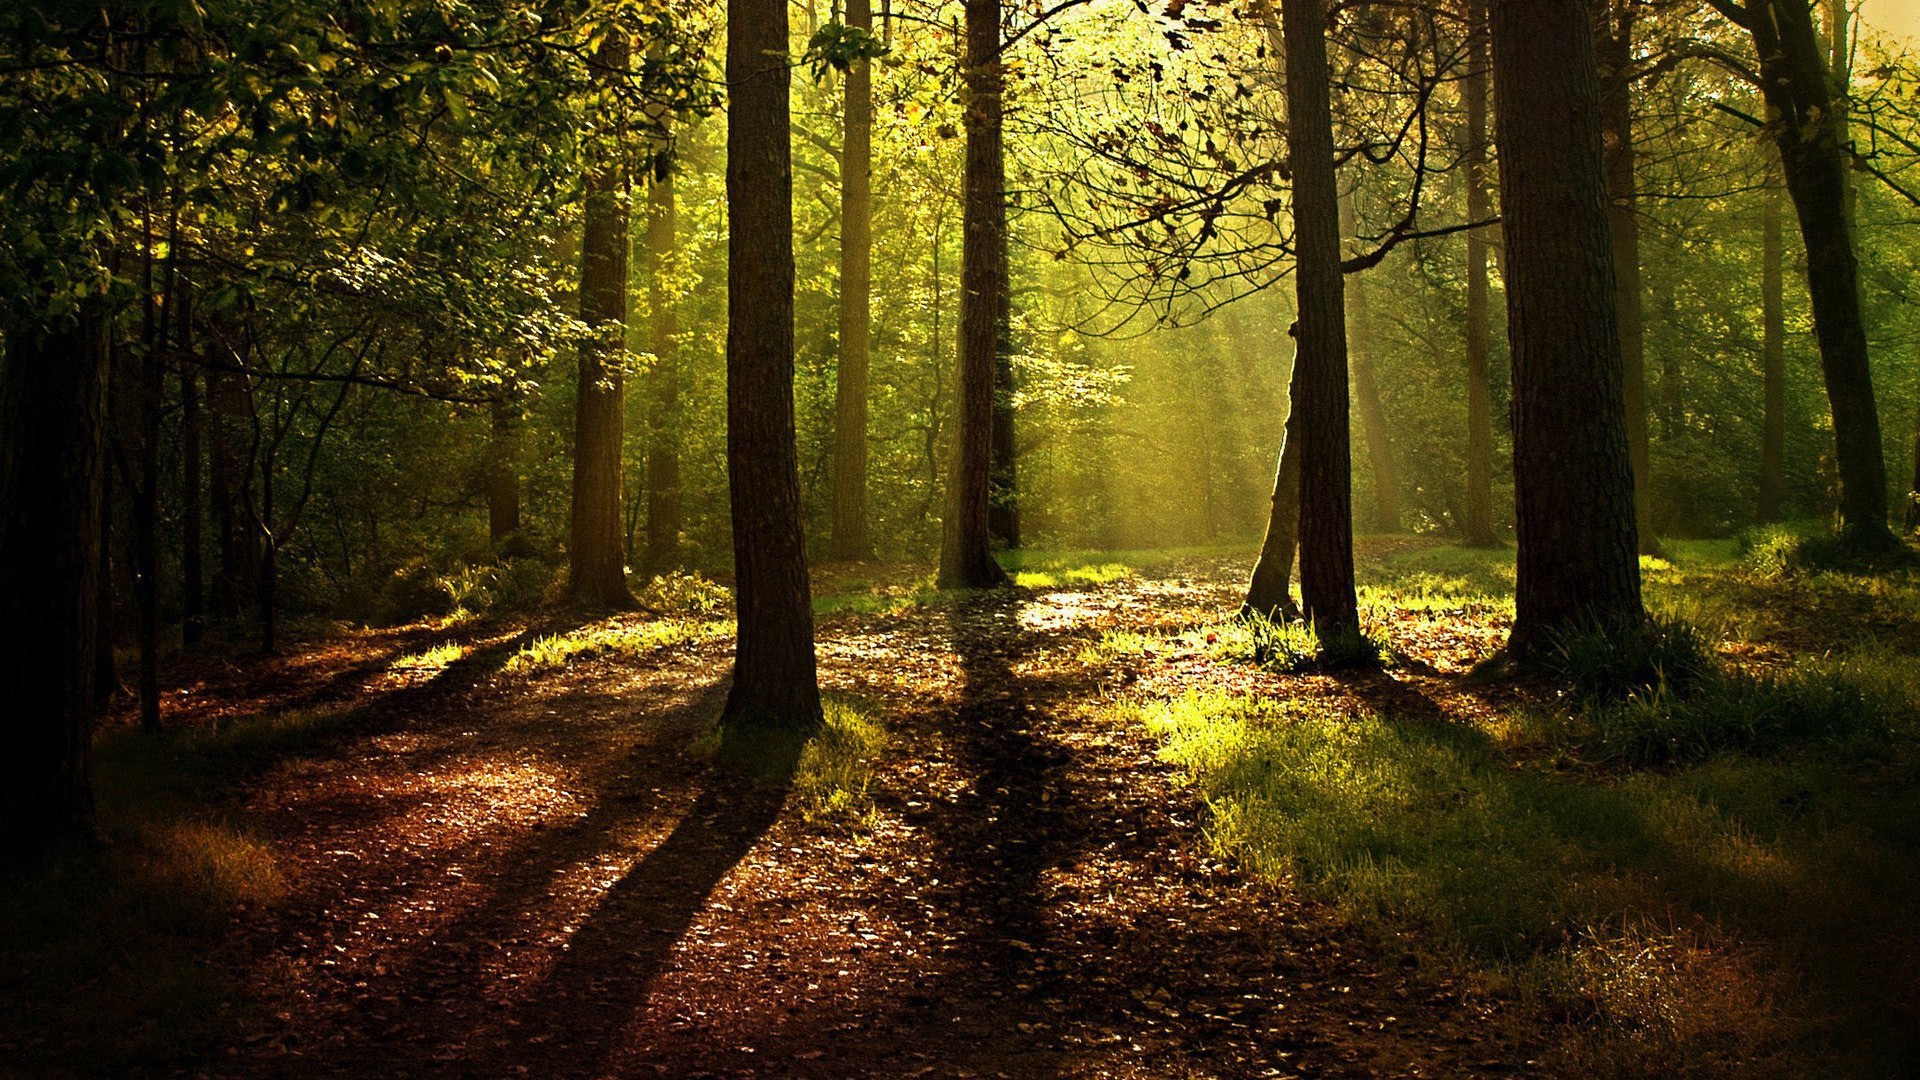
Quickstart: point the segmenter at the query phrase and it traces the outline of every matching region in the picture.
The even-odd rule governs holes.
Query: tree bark
[[[61,841],[90,835],[93,823],[90,747],[96,708],[96,634],[102,480],[105,464],[107,351],[105,323],[87,318],[76,325],[14,328],[8,335],[8,357],[0,369],[0,507],[0,606],[12,623],[26,631],[0,653],[0,681],[10,697],[0,727],[0,863],[16,865],[36,858]]]
[[[840,255],[840,280],[830,553],[837,560],[861,560],[873,558],[867,507],[871,233],[871,150],[872,106],[870,61],[856,60],[846,72],[844,133],[840,174],[842,183]],[[848,28],[871,31],[870,0],[848,0],[844,19]]]
[[[1289,157],[1292,163],[1297,345],[1289,426],[1302,430],[1299,539],[1302,606],[1323,644],[1351,638],[1359,633],[1353,562],[1349,416],[1350,410],[1340,229],[1326,55],[1327,11],[1324,0],[1282,0],[1280,7],[1286,52],[1286,88]]]
[[[679,448],[681,417],[679,403],[680,379],[676,298],[666,279],[674,270],[677,258],[677,208],[671,156],[663,152],[655,163],[648,195],[647,271],[649,283],[650,347],[655,359],[649,378],[647,464],[647,566],[654,573],[680,563],[680,537],[683,525]]]
[[[1285,424],[1265,535],[1243,606],[1243,612],[1261,615],[1273,620],[1296,620],[1301,615],[1290,591],[1290,582],[1297,553],[1300,504],[1300,455],[1302,443],[1290,397],[1288,418]],[[1290,382],[1297,382],[1299,371],[1297,356]]]
[[[517,468],[519,458],[521,421],[517,392],[511,388],[504,388],[491,404],[489,411],[490,436],[484,466],[490,542],[498,545],[521,528],[520,510],[520,481]]]
[[[1374,370],[1371,343],[1371,316],[1364,272],[1353,274],[1345,284],[1348,345],[1352,371],[1352,388],[1355,410],[1367,450],[1374,488],[1373,529],[1377,532],[1398,532],[1401,525],[1399,480],[1393,454],[1389,427]],[[1356,234],[1350,194],[1340,196],[1341,236],[1350,239]]]
[[[1022,544],[1018,478],[1014,375],[1010,333],[1002,332],[995,349],[991,463],[990,471],[989,532],[994,543],[1003,548],[1017,548]],[[1010,283],[1004,261],[997,282],[1003,292],[1010,294]]]
[[[787,13],[782,0],[727,0],[727,79],[729,90],[727,173],[729,236],[727,374],[729,472],[738,615],[736,665],[721,722],[734,728],[761,730],[809,730],[821,724],[810,595],[801,511],[793,399],[794,368],[792,202]]]
[[[1649,438],[1648,434],[1640,240],[1630,71],[1633,60],[1634,0],[1605,0],[1597,6],[1605,32],[1596,44],[1604,74],[1600,77],[1604,165],[1609,203],[1609,236],[1615,274],[1615,293],[1629,453],[1634,483],[1633,496],[1639,552],[1647,554],[1661,553],[1651,516]]]
[[[1760,61],[1763,93],[1770,115],[1782,121],[1769,125],[1780,151],[1786,186],[1793,201],[1806,254],[1806,274],[1824,380],[1830,406],[1841,492],[1839,511],[1842,535],[1869,548],[1893,544],[1887,523],[1886,472],[1859,293],[1849,207],[1848,161],[1839,124],[1844,121],[1829,93],[1826,48],[1815,29],[1808,0],[1750,0],[1745,13]]]
[[[625,552],[621,473],[624,413],[623,377],[628,299],[628,182],[617,148],[608,148],[611,163],[594,171],[587,179],[583,223],[580,316],[591,332],[580,351],[576,405],[570,536],[569,593],[576,601],[597,607],[627,607],[633,602],[625,580]],[[626,67],[631,47],[623,30],[611,33],[599,53],[600,62],[612,70]]]
[[[1463,540],[1468,546],[1491,547],[1497,543],[1493,526],[1491,392],[1489,370],[1490,345],[1488,243],[1484,226],[1467,232],[1467,342],[1467,456]],[[1468,222],[1480,222],[1492,216],[1487,182],[1488,110],[1488,70],[1485,0],[1469,0],[1469,52],[1462,93],[1466,96],[1467,129],[1464,162]]]
[[[1004,73],[999,53],[1000,0],[965,0],[967,96],[964,115],[966,142],[963,184],[963,254],[959,353],[958,426],[937,582],[943,588],[978,588],[1003,584],[1008,578],[991,553],[989,520],[995,365],[1007,322],[1007,295],[1002,284],[1005,267],[1006,226],[1002,129]]]
[[[1546,652],[1567,631],[1595,625],[1622,632],[1644,621],[1641,600],[1601,133],[1600,112],[1590,14],[1584,0],[1493,0],[1491,26],[1508,292],[1517,538],[1516,615],[1507,650],[1517,659]]]
[[[1764,401],[1757,520],[1761,525],[1781,520],[1785,477],[1785,407],[1783,237],[1779,188],[1770,182],[1762,197],[1762,263],[1763,367]]]

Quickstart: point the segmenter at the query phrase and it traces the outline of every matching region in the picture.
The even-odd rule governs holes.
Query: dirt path
[[[340,752],[283,766],[251,790],[239,808],[289,854],[290,897],[248,925],[247,972],[269,1023],[209,1071],[218,1076],[1125,1077],[1444,1076],[1522,1074],[1541,1050],[1535,1021],[1428,972],[1282,888],[1257,884],[1205,858],[1197,805],[1172,783],[1143,732],[1106,723],[1083,705],[1108,689],[1075,655],[1104,628],[1218,612],[1229,594],[1201,571],[1074,589],[1010,590],[954,606],[822,621],[822,678],[830,690],[867,700],[886,720],[894,743],[874,785],[874,825],[858,834],[804,823],[775,792],[717,779],[684,749],[717,706],[728,664],[726,643],[675,647],[640,664],[590,660],[546,680],[498,670],[518,640],[502,632],[440,672],[390,685]]]

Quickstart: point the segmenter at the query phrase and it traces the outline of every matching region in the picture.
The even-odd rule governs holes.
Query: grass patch
[[[613,657],[635,657],[680,644],[699,643],[722,639],[734,633],[734,622],[729,619],[668,618],[641,622],[623,621],[599,624],[564,633],[539,637],[506,661],[502,669],[507,672],[528,673],[560,669],[579,661]]]
[[[823,702],[824,725],[802,751],[795,777],[794,790],[802,815],[811,823],[853,827],[869,825],[874,811],[870,789],[875,763],[884,756],[889,742],[883,725],[870,711],[849,701],[831,698]]]
[[[390,666],[390,670],[397,672],[436,672],[461,659],[466,653],[465,646],[452,642],[447,642],[418,653],[399,657]]]
[[[811,604],[816,615],[858,614],[873,615],[889,615],[936,605],[943,594],[935,587],[933,575],[928,574],[909,582],[888,584],[848,583],[848,591],[815,596]]]

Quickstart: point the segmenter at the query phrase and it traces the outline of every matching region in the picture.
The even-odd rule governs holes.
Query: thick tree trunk
[[[995,363],[1006,330],[1008,298],[1004,288],[1006,229],[1002,119],[1003,70],[999,55],[1000,0],[966,0],[966,142],[963,185],[963,255],[959,354],[958,425],[937,583],[943,588],[984,588],[1004,583],[1007,576],[991,554],[989,522]]]
[[[624,522],[621,511],[624,404],[623,390],[629,246],[626,172],[616,163],[595,170],[587,179],[583,222],[580,316],[592,333],[580,351],[576,407],[570,537],[569,592],[576,601],[598,607],[625,607],[633,602],[625,580]],[[601,48],[600,61],[611,68],[623,68],[631,48],[624,31],[615,31]],[[604,151],[615,163],[621,151],[611,147]]]
[[[680,435],[678,327],[676,299],[666,279],[674,270],[677,250],[677,210],[671,157],[664,154],[656,161],[648,194],[648,223],[646,265],[649,283],[650,348],[656,360],[649,376],[647,463],[647,566],[654,572],[679,565],[682,513],[679,444]]]
[[[1784,339],[1783,236],[1779,188],[1770,183],[1764,192],[1762,208],[1762,284],[1764,409],[1763,413],[1757,521],[1763,525],[1781,520],[1785,477],[1785,386]]]
[[[1326,57],[1327,15],[1325,0],[1282,0],[1280,7],[1286,51],[1286,87],[1289,156],[1292,163],[1296,271],[1297,346],[1289,426],[1302,430],[1299,540],[1302,607],[1324,644],[1348,639],[1359,634],[1353,567],[1348,375],[1340,227]]]
[[[1496,543],[1493,523],[1491,386],[1489,372],[1490,344],[1488,242],[1485,227],[1467,232],[1467,342],[1467,447],[1465,504],[1461,539],[1470,546],[1489,547]],[[1463,90],[1466,100],[1467,126],[1464,160],[1468,222],[1485,221],[1491,214],[1487,178],[1488,116],[1488,75],[1485,0],[1469,0],[1469,52]]]
[[[1849,207],[1848,163],[1828,82],[1827,59],[1807,0],[1749,0],[1747,21],[1760,59],[1763,93],[1770,111],[1784,120],[1769,127],[1779,148],[1786,185],[1794,203],[1806,256],[1806,273],[1825,386],[1829,400],[1841,487],[1840,522],[1843,535],[1870,548],[1893,543],[1887,523],[1886,472],[1859,293]]]
[[[737,728],[807,730],[821,723],[806,552],[802,526],[793,399],[794,369],[792,203],[787,12],[782,0],[727,0],[727,81],[729,88],[727,175],[729,237],[727,374],[728,455],[738,614],[736,666],[722,721]]]
[[[833,559],[858,560],[873,558],[867,508],[869,346],[871,322],[870,299],[871,231],[871,148],[872,108],[870,63],[863,60],[850,65],[845,81],[845,126],[840,174],[842,180],[839,307],[830,552]],[[871,30],[870,0],[848,0],[844,19],[848,28]]]
[[[516,393],[508,388],[491,402],[489,414],[489,442],[484,463],[485,473],[484,482],[487,505],[490,541],[498,545],[520,529],[520,481],[517,469],[519,456],[521,421]]]
[[[1290,593],[1290,582],[1297,553],[1300,504],[1300,458],[1302,441],[1296,420],[1298,413],[1290,406],[1277,467],[1266,532],[1243,606],[1243,612],[1261,615],[1274,620],[1292,620],[1300,618],[1300,612]],[[1299,371],[1297,356],[1292,380],[1297,383]]]
[[[58,842],[90,834],[93,824],[90,748],[96,708],[95,658],[102,478],[105,462],[107,355],[104,323],[90,321],[55,329],[17,328],[8,334],[8,356],[0,368],[0,507],[0,609],[21,632],[0,654],[0,685],[7,687],[8,701],[0,727],[0,864],[16,865],[34,859]]]
[[[1392,453],[1390,432],[1372,361],[1371,338],[1371,316],[1364,273],[1356,273],[1345,283],[1348,344],[1351,364],[1354,408],[1367,449],[1374,490],[1373,531],[1389,533],[1400,531],[1400,481]],[[1350,196],[1343,193],[1340,199],[1341,231],[1343,238],[1355,237],[1355,225]]]
[[[1605,33],[1597,44],[1600,62],[1607,73],[1601,80],[1604,163],[1609,204],[1609,236],[1615,274],[1615,301],[1620,339],[1623,391],[1639,552],[1659,555],[1660,548],[1651,518],[1649,441],[1647,415],[1641,263],[1630,70],[1633,59],[1634,2],[1607,0],[1600,6]]]
[[[1595,62],[1589,11],[1584,0],[1493,0],[1491,22],[1512,361],[1514,464],[1518,545],[1516,614],[1507,649],[1516,659],[1545,652],[1563,632],[1594,624],[1622,631],[1643,621],[1632,497]]]

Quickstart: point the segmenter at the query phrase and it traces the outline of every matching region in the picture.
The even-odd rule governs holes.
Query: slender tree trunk
[[[1352,371],[1352,388],[1355,410],[1367,449],[1374,490],[1373,531],[1391,533],[1400,530],[1400,495],[1399,480],[1391,445],[1390,432],[1372,361],[1370,309],[1364,272],[1354,274],[1345,284],[1348,345]],[[1350,196],[1343,193],[1340,198],[1341,230],[1343,238],[1355,237],[1355,225]]]
[[[96,641],[102,475],[105,467],[107,356],[104,322],[85,320],[76,326],[14,328],[7,336],[8,357],[0,367],[0,505],[8,508],[0,517],[0,609],[21,632],[0,654],[0,681],[9,695],[0,725],[0,864],[15,865],[32,860],[63,840],[90,835],[93,825],[90,747],[96,708]]]
[[[517,392],[507,387],[491,402],[489,410],[489,442],[484,465],[490,541],[498,545],[521,528],[520,482],[518,471],[521,421]]]
[[[1470,229],[1466,239],[1467,261],[1467,445],[1465,511],[1462,524],[1463,541],[1470,546],[1489,547],[1496,543],[1493,521],[1492,472],[1492,417],[1489,360],[1490,342],[1488,248],[1487,228]],[[1485,0],[1469,0],[1469,52],[1463,91],[1466,98],[1467,130],[1464,158],[1468,222],[1485,221],[1492,215],[1487,182],[1488,110],[1488,74]]]
[[[1507,649],[1518,659],[1549,650],[1561,633],[1592,624],[1623,631],[1643,621],[1608,217],[1598,90],[1589,11],[1584,0],[1493,0],[1491,24],[1508,291],[1518,552],[1515,619]]]
[[[862,60],[851,63],[845,79],[845,125],[840,175],[842,180],[839,310],[830,553],[834,559],[860,560],[873,558],[867,508],[869,344],[870,340],[871,188],[871,146],[872,110],[870,62]],[[870,0],[847,0],[845,22],[850,29],[871,30]]]
[[[203,640],[205,623],[204,514],[204,439],[198,364],[194,350],[191,293],[183,288],[180,298],[181,309],[176,326],[179,344],[178,363],[181,400],[182,478],[182,501],[183,643],[190,648]]]
[[[1763,525],[1781,520],[1785,475],[1785,395],[1783,273],[1783,237],[1779,188],[1770,183],[1764,192],[1762,208],[1762,290],[1764,406],[1757,520]]]
[[[261,652],[266,655],[276,654],[278,644],[277,603],[277,558],[278,538],[273,527],[276,504],[275,454],[264,454],[260,463],[260,509],[256,522],[260,540],[258,550],[256,600]]]
[[[629,248],[626,170],[618,164],[619,150],[607,149],[611,163],[594,171],[588,178],[584,205],[580,297],[581,320],[593,332],[580,351],[576,407],[570,539],[569,591],[575,600],[595,607],[625,607],[633,602],[625,580],[625,549],[622,501],[623,391]],[[614,31],[600,50],[601,62],[615,69],[626,66],[631,48],[624,31]]]
[[[937,581],[942,588],[976,588],[1004,584],[1007,575],[991,555],[989,522],[995,362],[1007,322],[1007,295],[1004,288],[1006,229],[1002,127],[1004,74],[999,52],[1000,0],[966,0],[966,143],[964,171],[962,289],[959,346],[958,427]]]
[[[682,516],[680,461],[680,379],[676,298],[666,279],[677,262],[677,209],[671,156],[664,154],[656,161],[648,195],[647,273],[649,282],[650,346],[656,360],[649,376],[647,471],[647,565],[655,571],[679,565]]]
[[[996,347],[994,366],[993,422],[990,473],[989,532],[994,543],[1006,548],[1018,548],[1022,544],[1018,478],[1014,374],[1010,336],[1003,333]],[[1003,265],[999,286],[1005,291],[1008,287],[1007,272]]]
[[[133,568],[135,575],[135,623],[138,658],[138,696],[141,728],[148,733],[157,733],[161,725],[158,678],[159,620],[159,556],[158,533],[160,462],[160,416],[165,375],[162,348],[165,332],[159,309],[154,254],[155,240],[150,209],[144,219],[143,305],[141,338],[133,372],[136,462],[133,498]]]
[[[1290,405],[1278,461],[1266,532],[1243,606],[1243,612],[1261,615],[1274,620],[1292,620],[1300,618],[1300,612],[1290,593],[1290,581],[1297,553],[1300,504],[1300,461],[1302,442],[1296,419],[1298,414]],[[1297,380],[1299,369],[1296,356],[1293,379]]]
[[[1615,273],[1615,300],[1620,337],[1623,389],[1639,552],[1659,555],[1660,548],[1651,518],[1650,455],[1647,415],[1641,261],[1630,69],[1633,60],[1634,0],[1603,0],[1600,14],[1607,31],[1596,44],[1606,75],[1601,81],[1604,168],[1609,199],[1609,237]]]
[[[1348,375],[1340,228],[1326,56],[1327,14],[1325,0],[1282,0],[1280,7],[1286,51],[1286,88],[1289,155],[1292,163],[1296,266],[1297,347],[1289,425],[1305,431],[1301,452],[1299,548],[1302,606],[1323,644],[1357,636],[1358,617],[1353,565]]]
[[[728,0],[727,82],[729,87],[727,178],[729,237],[727,374],[728,456],[738,610],[736,665],[722,720],[741,728],[807,730],[821,723],[798,471],[793,396],[794,365],[792,203],[787,12],[782,0]]]
[[[1786,185],[1793,201],[1806,254],[1806,273],[1824,380],[1830,405],[1841,491],[1839,512],[1842,534],[1866,547],[1882,547],[1894,543],[1887,524],[1886,471],[1859,294],[1849,206],[1848,162],[1828,81],[1826,48],[1817,35],[1808,0],[1749,0],[1746,19],[1760,59],[1763,93],[1770,111],[1785,121],[1769,125],[1780,151]]]

